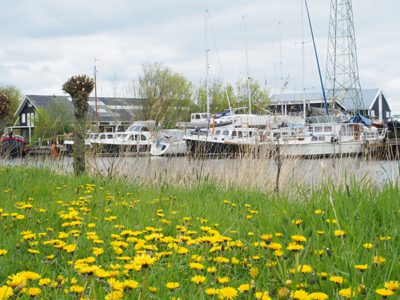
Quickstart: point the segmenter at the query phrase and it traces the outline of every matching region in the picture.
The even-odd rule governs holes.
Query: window
[[[375,110],[371,110],[371,118],[375,118]]]
[[[21,123],[24,124],[26,123],[26,117],[25,113],[22,113],[21,116]]]
[[[144,141],[146,140],[146,136],[145,135],[141,135],[141,140]]]
[[[225,136],[229,135],[229,131],[228,130],[224,130],[222,134],[223,135]]]
[[[390,117],[390,111],[386,111],[386,118],[389,119]]]

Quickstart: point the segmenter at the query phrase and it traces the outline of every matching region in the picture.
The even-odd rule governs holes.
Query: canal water
[[[89,172],[93,175],[139,182],[156,186],[171,184],[183,186],[190,186],[203,181],[207,181],[224,187],[251,188],[269,191],[275,188],[277,165],[274,159],[239,158],[233,159],[192,159],[188,157],[176,157],[168,158],[147,156],[149,157],[88,157],[87,162]],[[363,182],[379,187],[387,183],[399,183],[399,173],[400,165],[399,161],[388,161],[368,160],[358,157],[349,157],[347,158],[315,159],[283,159],[280,177],[280,189],[290,189],[300,187],[315,187],[323,184],[332,183],[336,185],[355,182]],[[55,158],[43,156],[20,159],[1,160],[0,165],[23,166],[46,168],[60,174],[73,174],[73,161],[71,157]]]

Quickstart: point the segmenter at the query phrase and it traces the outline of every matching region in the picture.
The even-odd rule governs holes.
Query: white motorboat
[[[251,151],[256,150],[260,142],[260,129],[255,128],[227,126],[225,127],[211,129],[208,131],[200,131],[183,137],[186,143],[188,149],[188,153],[194,155],[239,155]]]
[[[183,130],[175,129],[171,129],[169,130],[163,130],[157,133],[153,140],[150,151],[150,154],[154,156],[174,156],[185,155],[187,152],[186,142],[183,140],[184,132]]]
[[[152,141],[152,137],[150,131],[154,126],[154,121],[139,121],[132,123],[125,132],[117,133],[112,136],[102,139],[97,139],[91,143],[93,146],[98,148],[101,152],[106,153],[115,153],[132,152],[141,153],[150,151]]]
[[[262,137],[263,144],[270,148],[270,151],[274,151],[279,148],[280,155],[287,157],[318,157],[350,155],[358,155],[369,151],[383,145],[386,134],[386,129],[379,129],[372,127],[367,127],[360,123],[315,123],[303,127],[291,128],[283,128],[264,131]]]

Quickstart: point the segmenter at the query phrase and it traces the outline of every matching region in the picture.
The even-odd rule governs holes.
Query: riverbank
[[[315,190],[299,190],[296,199],[243,189],[224,189],[208,183],[189,188],[168,186],[156,188],[141,184],[86,177],[79,178],[57,175],[49,171],[18,167],[0,169],[1,212],[0,273],[1,292],[19,296],[39,294],[43,298],[80,297],[118,299],[123,297],[146,299],[166,299],[174,297],[200,299],[220,296],[227,299],[277,298],[277,295],[292,295],[296,300],[307,293],[313,299],[336,298],[354,293],[367,299],[379,299],[378,293],[399,294],[398,283],[392,282],[400,279],[399,241],[400,193],[398,186],[385,185],[380,191],[367,183],[341,186],[330,184]]]

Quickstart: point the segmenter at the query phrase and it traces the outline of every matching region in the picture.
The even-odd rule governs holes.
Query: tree
[[[64,83],[63,90],[71,95],[74,108],[75,121],[74,132],[74,149],[73,153],[74,165],[74,173],[78,176],[83,174],[85,170],[85,148],[86,126],[87,116],[89,104],[88,103],[88,98],[94,87],[94,80],[86,75],[77,75],[79,76],[74,76]]]
[[[269,93],[266,89],[262,89],[258,81],[251,79],[249,81],[250,92],[250,96],[252,105],[252,113],[264,113],[267,105],[270,103]],[[236,83],[237,97],[237,106],[244,106],[249,107],[248,92],[248,85],[247,80],[241,80]]]
[[[61,135],[72,132],[73,128],[74,119],[74,115],[69,106],[65,102],[59,101],[54,101],[49,105],[47,109],[38,109],[36,114],[35,121],[34,140],[39,140],[37,138],[52,139],[58,135]]]
[[[143,104],[142,117],[144,119],[148,119],[155,120],[157,125],[161,123],[167,127],[173,125],[178,121],[181,121],[187,118],[193,105],[192,96],[192,86],[190,82],[186,80],[183,76],[158,63],[148,64],[143,65],[143,73],[138,80],[138,93],[141,98],[145,99]]]
[[[7,95],[3,93],[0,93],[0,136],[3,134],[4,130],[4,129],[7,125],[7,119],[11,109],[11,102]]]
[[[10,126],[14,124],[15,119],[14,114],[18,108],[21,102],[22,97],[22,93],[15,87],[10,85],[5,85],[7,86],[0,86],[0,94],[3,94],[7,96],[10,102],[10,109],[7,115],[7,119],[6,126]],[[2,127],[0,130],[3,129]]]
[[[211,113],[220,112],[225,110],[229,108],[229,102],[235,101],[234,88],[229,84],[224,84],[218,80],[215,80],[209,84],[209,91],[210,111]],[[206,89],[206,85],[204,81],[198,90],[198,94],[197,109],[201,111],[206,111],[207,106]]]

